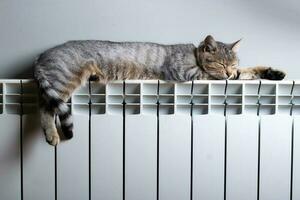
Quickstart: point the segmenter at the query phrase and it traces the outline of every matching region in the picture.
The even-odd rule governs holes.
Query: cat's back
[[[58,66],[58,63],[66,63],[70,66],[80,65],[81,64],[92,59],[103,62],[102,64],[106,64],[110,62],[126,62],[137,63],[151,67],[156,66],[162,66],[167,58],[179,54],[187,54],[189,55],[193,48],[195,48],[193,44],[163,44],[148,42],[120,42],[104,40],[72,40],[74,41],[69,41],[49,49],[40,55],[36,62],[35,66],[50,66],[48,65]]]
[[[131,51],[132,53],[136,51],[142,52],[145,51],[161,51],[166,50],[164,51],[177,50],[185,50],[194,48],[194,44],[164,44],[149,42],[121,42],[105,40],[72,40],[56,46],[45,51],[44,54],[70,53],[94,52],[105,51],[116,51],[114,52],[123,51]]]
[[[39,62],[47,61],[57,59],[64,59],[76,57],[81,58],[95,57],[100,56],[105,58],[109,58],[113,59],[115,57],[127,57],[129,58],[133,56],[136,57],[137,55],[142,56],[147,53],[154,54],[158,54],[164,55],[168,46],[162,44],[147,42],[119,42],[104,40],[72,40],[74,41],[69,41],[51,48],[47,50],[40,55],[38,59]]]
[[[111,50],[124,49],[128,49],[149,48],[166,48],[172,45],[167,45],[163,44],[148,42],[123,42],[104,40],[71,40],[73,41],[68,41],[62,44],[56,46],[46,51],[46,53],[52,53],[56,51],[62,51],[68,49],[68,50],[81,51],[97,51],[103,49],[108,50],[113,49]]]

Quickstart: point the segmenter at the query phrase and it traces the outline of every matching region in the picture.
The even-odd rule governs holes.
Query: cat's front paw
[[[53,134],[51,135],[46,135],[46,140],[50,145],[55,146],[59,144],[60,142],[60,138],[58,134]]]
[[[269,68],[264,72],[262,77],[263,79],[274,80],[283,80],[286,75],[286,73],[282,71],[274,69],[270,67],[271,68]]]

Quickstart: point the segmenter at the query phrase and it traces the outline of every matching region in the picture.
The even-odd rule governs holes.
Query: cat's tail
[[[35,75],[35,79],[37,80],[40,91],[41,96],[45,105],[44,105],[46,109],[45,108],[46,112],[47,110],[54,113],[54,114],[59,116],[61,128],[63,133],[65,137],[69,139],[73,137],[73,123],[71,114],[68,106],[66,102],[60,97],[59,92],[55,90],[45,76],[44,76],[40,73]]]

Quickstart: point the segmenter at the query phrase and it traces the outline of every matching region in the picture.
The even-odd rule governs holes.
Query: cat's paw
[[[58,134],[50,134],[52,135],[48,134],[50,135],[46,135],[46,140],[50,145],[55,146],[59,144],[60,142],[60,138]]]
[[[270,68],[267,69],[264,73],[262,77],[263,79],[274,80],[283,80],[286,75],[286,73],[282,71],[274,69],[270,67]]]
[[[238,78],[239,74],[238,69],[233,69],[231,72],[231,73],[227,79],[230,80],[236,80]]]

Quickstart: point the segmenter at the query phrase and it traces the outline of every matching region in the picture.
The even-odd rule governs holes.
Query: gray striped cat
[[[50,49],[40,55],[36,61],[34,74],[39,86],[41,95],[41,124],[46,136],[48,143],[52,145],[57,145],[60,140],[55,123],[55,115],[59,115],[62,131],[67,138],[72,138],[74,133],[72,131],[73,125],[69,109],[66,103],[74,90],[90,79],[105,83],[112,80],[139,79],[157,79],[175,81],[183,81],[217,79],[265,79],[280,80],[285,77],[285,73],[268,67],[238,68],[238,59],[236,53],[240,41],[229,44],[222,43],[214,40],[213,36],[208,36],[197,47],[192,44],[187,44],[165,45],[153,43],[135,42],[83,41],[71,41]]]

